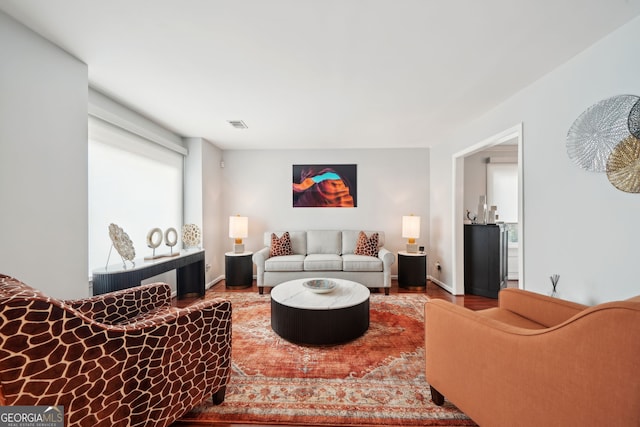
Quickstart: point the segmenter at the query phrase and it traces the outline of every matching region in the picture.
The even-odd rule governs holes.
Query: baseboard
[[[215,278],[211,281],[209,283],[205,284],[205,289],[207,289],[207,290],[221,281],[225,279],[225,275],[221,275]]]
[[[452,287],[437,279],[430,275],[428,277],[429,280],[445,290],[453,295],[455,295]]]

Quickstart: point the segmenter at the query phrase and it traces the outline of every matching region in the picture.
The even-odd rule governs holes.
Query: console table
[[[171,270],[176,270],[177,292],[178,300],[190,294],[196,293],[202,298],[205,293],[205,250],[197,251],[183,251],[177,256],[158,258],[153,260],[135,259],[135,266],[112,265],[102,268],[93,271],[93,295],[97,295],[128,288],[140,285],[143,280]]]

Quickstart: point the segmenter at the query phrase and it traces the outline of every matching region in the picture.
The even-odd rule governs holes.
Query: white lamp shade
[[[402,221],[402,237],[404,238],[415,239],[420,237],[420,217],[412,215],[410,216],[403,216]]]
[[[229,238],[240,239],[248,237],[248,217],[244,217],[239,215],[237,216],[229,216]]]

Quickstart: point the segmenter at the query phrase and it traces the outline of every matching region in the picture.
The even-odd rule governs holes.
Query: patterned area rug
[[[232,374],[224,403],[218,407],[206,402],[183,417],[181,421],[193,423],[241,423],[338,425],[409,425],[432,426],[475,426],[469,418],[448,402],[440,408],[432,404],[429,388],[424,375],[424,323],[423,309],[426,297],[422,295],[392,295],[372,294],[370,300],[370,329],[361,337],[346,344],[335,346],[302,346],[290,343],[273,332],[270,326],[270,296],[251,293],[230,293],[217,294],[230,299],[233,305]]]

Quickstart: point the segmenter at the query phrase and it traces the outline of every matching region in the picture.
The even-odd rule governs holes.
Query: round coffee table
[[[337,283],[336,288],[330,292],[321,294],[315,293],[303,286],[303,282],[314,279],[307,278],[294,280],[279,284],[271,290],[271,326],[276,333],[285,339],[294,343],[318,345],[327,345],[343,343],[354,339],[362,335],[369,329],[369,299],[370,293],[368,288],[356,282],[340,279],[329,279]]]

